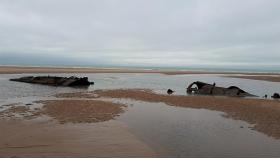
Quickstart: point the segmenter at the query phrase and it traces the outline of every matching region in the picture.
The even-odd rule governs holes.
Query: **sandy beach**
[[[232,75],[230,77],[230,75],[226,77],[235,78],[247,79],[256,80],[260,80],[274,82],[280,82],[280,75],[242,75],[244,76],[240,75],[236,76]]]
[[[200,109],[205,109],[224,113],[222,119],[241,120],[250,124],[250,131],[256,131],[276,140],[280,140],[280,128],[279,124],[280,118],[280,104],[279,100],[248,98],[222,97],[220,96],[198,96],[168,95],[157,93],[149,89],[106,89],[93,90],[82,89],[76,92],[72,89],[65,93],[59,92],[66,87],[59,88],[55,87],[45,87],[55,91],[51,94],[52,99],[39,100],[35,101],[30,104],[13,102],[12,104],[2,105],[3,110],[0,113],[0,126],[1,130],[0,139],[0,157],[28,158],[31,157],[87,157],[92,154],[95,157],[116,157],[122,158],[129,157],[133,158],[144,157],[164,157],[154,149],[155,148],[132,133],[128,127],[124,123],[117,120],[116,118],[126,113],[126,111],[131,104],[127,105],[118,102],[119,100],[124,99],[149,103],[163,103],[169,107],[174,107]],[[58,68],[37,68],[11,67],[7,68],[0,67],[0,73],[4,74],[31,73],[94,73],[122,73],[156,73],[167,74],[162,76],[180,74],[207,74],[207,72],[175,72],[144,70],[108,69]],[[226,77],[253,79],[278,82],[276,74],[264,74],[260,75],[252,74],[237,75],[219,74]],[[23,86],[21,90],[25,90],[25,86],[29,86],[30,91],[43,87],[32,86],[32,84],[23,83],[19,83],[10,91],[14,92],[18,90],[18,86]],[[108,78],[105,77],[109,83],[120,78]],[[168,80],[173,77],[178,76],[167,76]],[[12,84],[7,80],[6,84]],[[122,79],[120,83],[125,84]],[[161,80],[154,82],[157,84]],[[161,148],[158,145],[156,149]],[[147,82],[151,82],[148,78]]]
[[[91,124],[65,124],[63,125],[52,122],[17,121],[0,121],[1,134],[0,137],[0,157],[7,158],[33,158],[44,157],[59,158],[63,157],[72,158],[100,157],[109,158],[113,157],[120,158],[139,158],[144,157],[151,158],[155,158],[156,156],[152,149],[139,140],[127,130],[126,126],[119,122],[115,121],[111,121],[103,123]]]
[[[239,78],[258,80],[261,80],[275,82],[280,82],[280,74],[274,73],[251,73],[229,72],[218,72],[196,71],[182,71],[160,70],[151,70],[127,68],[74,68],[70,68],[48,67],[28,67],[6,66],[0,66],[0,74],[15,74],[34,73],[38,73],[42,74],[51,73],[158,73],[168,75],[176,75],[197,74],[209,74],[226,75],[226,77]]]
[[[99,157],[133,158],[147,157],[152,158],[158,157],[153,150],[130,133],[125,125],[120,122],[113,120],[115,116],[123,112],[125,106],[120,104],[94,100],[49,100],[47,101],[39,101],[38,103],[43,104],[42,108],[31,109],[23,105],[18,106],[12,105],[6,105],[11,107],[0,113],[0,125],[1,131],[0,140],[0,157],[34,158],[41,157],[68,157],[70,158]]]

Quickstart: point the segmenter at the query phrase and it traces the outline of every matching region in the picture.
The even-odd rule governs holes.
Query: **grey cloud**
[[[238,0],[234,1],[216,0],[143,0],[139,1],[123,0],[82,0],[78,1],[72,0],[31,0],[27,1],[15,0],[1,0],[0,5],[0,65],[3,61],[5,56],[43,56],[58,57],[68,62],[97,63],[101,61],[106,64],[119,65],[133,65],[160,66],[165,65],[174,66],[205,65],[273,65],[279,67],[280,51],[279,43],[280,39],[280,1],[274,0]],[[10,57],[11,64],[16,62]]]

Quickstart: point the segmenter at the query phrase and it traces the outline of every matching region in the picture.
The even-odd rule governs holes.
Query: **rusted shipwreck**
[[[69,77],[65,77],[49,76],[35,76],[37,77],[31,76],[27,76],[25,77],[10,79],[10,81],[14,81],[21,82],[38,84],[54,86],[68,86],[72,87],[77,86],[88,86],[92,84],[94,84],[94,82],[89,82],[87,77],[81,77],[81,78],[73,76]]]
[[[211,95],[224,96],[241,97],[252,97],[256,95],[254,95],[249,93],[243,90],[238,87],[234,86],[231,86],[227,88],[223,87],[217,87],[215,83],[213,84],[204,83],[204,82],[203,82],[198,81],[194,82],[188,86],[187,91],[188,94],[192,94]]]

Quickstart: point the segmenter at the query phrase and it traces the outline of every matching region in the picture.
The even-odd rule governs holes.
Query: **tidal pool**
[[[169,106],[162,103],[151,103],[121,99],[119,102],[129,104],[127,111],[117,119],[125,123],[126,123],[130,130],[153,148],[159,155],[159,157],[184,158],[265,158],[277,158],[280,154],[280,141],[253,130],[250,128],[253,126],[245,122],[226,118],[222,116],[225,113],[203,109],[195,109]]]

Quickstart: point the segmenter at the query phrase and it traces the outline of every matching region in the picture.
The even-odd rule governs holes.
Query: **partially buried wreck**
[[[192,94],[211,95],[224,96],[241,97],[254,97],[255,95],[249,93],[243,90],[238,87],[234,86],[231,86],[227,88],[223,87],[219,87],[214,83],[215,84],[210,84],[198,81],[197,81],[195,82],[194,82],[187,87],[187,92],[188,94]]]
[[[73,76],[69,77],[65,77],[49,76],[35,76],[37,77],[31,76],[26,76],[28,77],[24,77],[18,78],[10,79],[10,81],[14,81],[21,82],[38,84],[54,86],[71,86],[69,87],[78,86],[88,86],[92,84],[94,84],[94,82],[89,82],[87,77],[83,77],[81,78]]]

